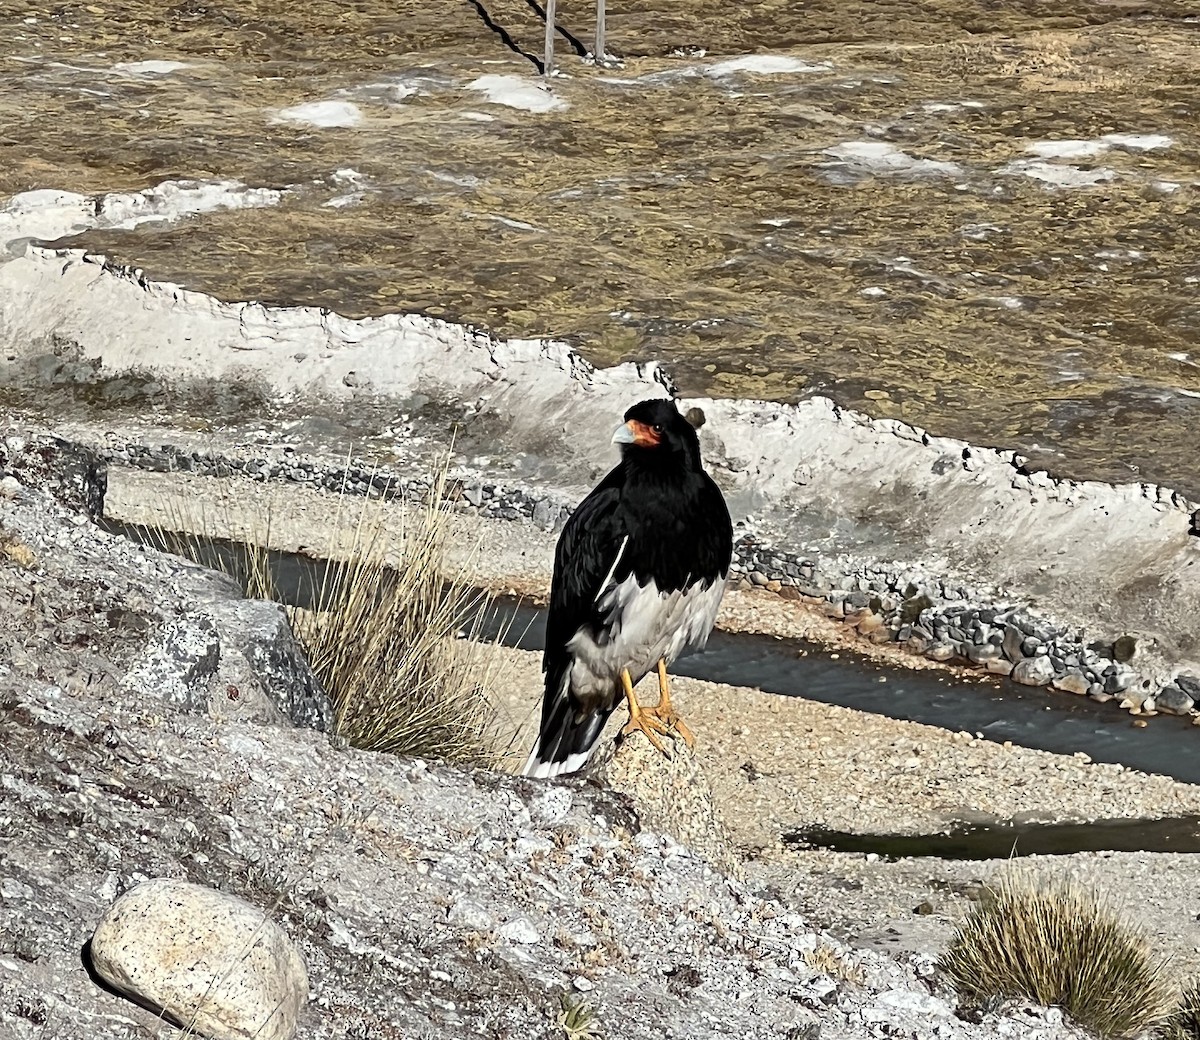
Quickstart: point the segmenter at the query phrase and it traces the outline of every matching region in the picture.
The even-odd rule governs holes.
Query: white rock
[[[96,972],[117,991],[131,999],[161,1008],[167,1017],[198,1034],[220,1040],[287,1040],[295,1034],[298,1015],[308,998],[308,977],[301,955],[283,930],[255,907],[235,897],[197,885],[170,879],[152,879],[127,892],[108,909],[95,929],[91,942],[91,957]]]
[[[512,942],[526,944],[533,944],[539,942],[540,935],[537,929],[527,918],[519,917],[502,925],[499,931],[500,937]]]
[[[752,54],[726,60],[708,67],[708,74],[715,76],[725,76],[737,73],[752,73],[763,75],[828,72],[832,70],[832,63],[824,62],[814,64],[799,59],[784,55]]]
[[[190,66],[182,62],[171,60],[149,60],[119,63],[113,66],[112,72],[118,75],[138,77],[147,76],[161,76],[166,75],[189,68]]]
[[[14,878],[6,877],[0,881],[0,898],[13,901],[32,899],[34,892],[30,886]]]
[[[1054,677],[1054,666],[1046,656],[1031,658],[1018,662],[1015,666],[1011,674],[1013,680],[1024,685],[1041,686],[1048,684]]]
[[[566,103],[552,94],[539,80],[520,76],[491,74],[479,77],[467,85],[467,89],[481,92],[488,102],[526,111],[540,113],[564,109],[568,107]]]
[[[461,897],[447,909],[447,920],[451,923],[467,928],[483,932],[489,931],[495,927],[495,918],[491,913],[473,901]]]
[[[348,128],[357,126],[362,122],[363,116],[358,106],[350,102],[334,100],[319,101],[304,103],[278,110],[269,121],[274,124],[289,123],[324,128]]]
[[[1033,142],[1026,147],[1025,152],[1044,158],[1085,158],[1098,155],[1108,150],[1109,146],[1106,142],[1098,140],[1076,140],[1046,140]]]

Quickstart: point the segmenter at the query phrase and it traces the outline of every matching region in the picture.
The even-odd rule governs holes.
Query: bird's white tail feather
[[[543,761],[539,758],[540,746],[540,740],[522,769],[522,775],[534,778],[551,778],[557,776],[576,772],[584,766],[590,758],[595,746],[584,752],[569,755],[564,761],[554,762]]]

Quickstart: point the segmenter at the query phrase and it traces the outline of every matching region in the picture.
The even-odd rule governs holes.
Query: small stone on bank
[[[260,910],[238,898],[201,886],[171,879],[151,879],[126,892],[104,913],[91,939],[91,960],[96,973],[119,993],[139,1003],[160,1007],[170,1019],[195,1033],[219,1040],[289,1040],[295,1034],[298,1016],[308,997],[308,980],[304,961],[286,933]]]
[[[529,944],[537,944],[540,940],[540,935],[536,927],[526,917],[518,917],[501,926],[499,930],[500,937],[514,943]]]
[[[1047,656],[1028,658],[1017,663],[1014,667],[1011,676],[1014,681],[1028,686],[1043,686],[1049,683],[1054,677],[1054,666]]]
[[[1167,685],[1160,690],[1154,699],[1158,710],[1178,715],[1187,715],[1192,709],[1194,705],[1193,699],[1176,685]]]
[[[1078,671],[1070,671],[1060,678],[1054,680],[1052,684],[1055,689],[1082,696],[1087,694],[1091,685],[1087,677]]]

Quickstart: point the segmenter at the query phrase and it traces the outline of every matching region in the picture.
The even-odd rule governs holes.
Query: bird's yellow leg
[[[626,736],[637,731],[642,732],[656,749],[664,755],[669,755],[658,734],[669,734],[666,724],[662,722],[653,714],[655,710],[642,708],[637,701],[630,674],[627,669],[622,669],[620,676],[622,686],[627,699],[630,713],[630,720],[622,729],[621,736]]]
[[[695,739],[690,729],[674,709],[671,701],[668,676],[665,661],[660,659],[657,668],[659,681],[660,701],[658,705],[653,708],[643,708],[642,710],[653,715],[663,722],[677,731],[689,748],[694,747]]]

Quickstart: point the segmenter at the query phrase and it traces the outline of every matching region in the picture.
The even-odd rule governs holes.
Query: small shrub
[[[802,957],[809,967],[823,975],[859,984],[863,981],[862,971],[842,954],[824,942],[818,942],[812,950],[803,952]]]
[[[0,558],[11,562],[21,569],[32,569],[37,563],[36,553],[17,536],[0,527]]]
[[[1182,994],[1177,1006],[1165,1023],[1160,1035],[1165,1040],[1200,1040],[1200,982],[1193,982]]]
[[[312,611],[289,609],[293,629],[312,667],[334,702],[337,732],[356,747],[484,765],[494,762],[488,739],[493,722],[492,705],[486,691],[496,657],[476,639],[488,598],[471,587],[464,572],[448,573],[445,558],[448,512],[442,500],[444,470],[426,503],[409,510],[399,539],[388,534],[373,503],[364,503],[349,552],[327,569]]]
[[[1162,964],[1153,955],[1147,940],[1075,883],[1043,884],[1014,876],[986,894],[957,930],[939,965],[969,1004],[980,1005],[996,1000],[1024,998],[1046,1006],[1058,1006],[1076,1022],[1105,1038],[1128,1038],[1162,1022],[1170,1009],[1170,990],[1164,978]]]
[[[443,496],[447,467],[441,466],[426,501],[402,505],[400,531],[386,522],[394,500],[339,495],[328,545],[307,543],[306,554],[329,561],[306,609],[289,606],[287,612],[295,637],[334,705],[336,733],[358,748],[480,765],[494,765],[495,710],[487,692],[500,659],[495,647],[476,640],[490,599],[473,588],[463,567],[451,572],[446,561],[449,512]],[[276,535],[270,514],[254,525],[243,515],[216,516],[194,497],[162,504],[158,511],[168,526],[149,527],[148,541],[157,547],[227,573],[241,584],[247,596],[283,601],[274,577],[279,554],[270,548]],[[246,544],[225,541],[232,534]]]
[[[574,998],[564,993],[560,999],[562,1010],[557,1017],[557,1023],[564,1033],[567,1040],[603,1040],[596,1020],[596,1010],[590,1002],[582,998]]]

